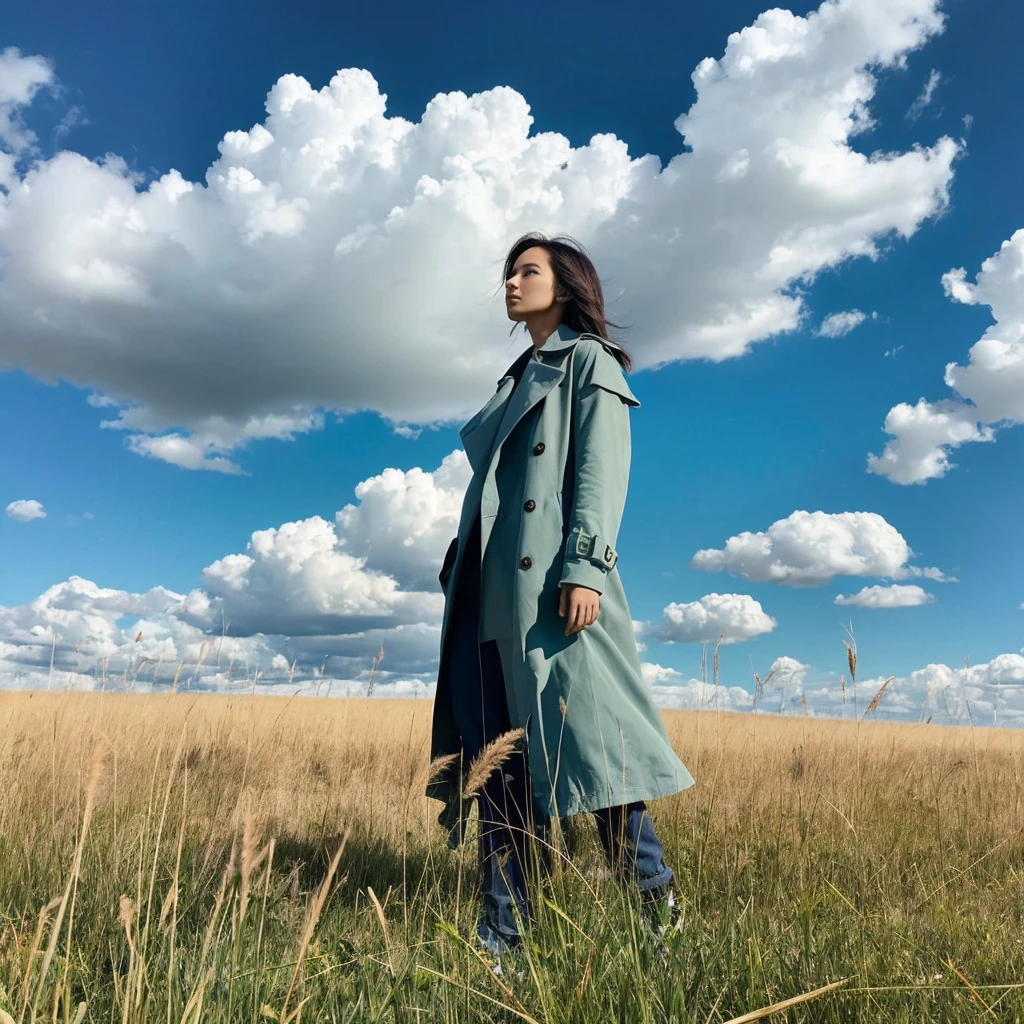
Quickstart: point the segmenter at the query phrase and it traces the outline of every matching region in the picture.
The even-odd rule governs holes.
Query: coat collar
[[[556,329],[534,353],[546,356],[559,352],[573,346],[582,333],[574,330],[563,323],[558,325]]]
[[[506,378],[519,376],[533,361],[544,363],[546,358],[552,355],[561,353],[573,346],[582,334],[561,323],[556,329],[545,341],[543,345],[537,348],[532,345],[522,353],[508,368],[497,382],[499,386]]]
[[[598,341],[613,356],[616,350],[622,351],[622,346],[606,338],[587,332],[582,332],[575,330],[563,323],[546,339],[543,345],[532,351],[528,350],[520,358],[536,357],[543,362],[546,357],[559,354],[572,347],[580,338],[587,337]]]

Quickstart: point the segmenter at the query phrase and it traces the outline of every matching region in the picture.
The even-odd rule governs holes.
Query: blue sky
[[[731,2],[706,10],[650,5],[567,4],[534,19],[521,11],[464,4],[324,9],[310,4],[51,5],[8,12],[2,32],[0,147],[13,158],[0,198],[0,510],[0,675],[23,685],[48,677],[52,649],[72,685],[92,685],[97,663],[194,665],[202,636],[232,620],[232,657],[281,687],[283,663],[309,684],[331,651],[338,679],[359,681],[383,641],[382,692],[429,694],[440,597],[427,582],[452,533],[460,480],[458,429],[525,343],[510,340],[495,290],[503,250],[522,229],[569,230],[592,248],[613,316],[635,325],[619,337],[637,356],[631,487],[619,542],[619,565],[659,701],[692,704],[703,633],[724,633],[722,683],[750,688],[752,665],[833,714],[845,623],[854,625],[865,684],[894,675],[889,714],[914,718],[946,687],[991,720],[1024,714],[1021,500],[1024,290],[1014,273],[1024,247],[1019,112],[1024,77],[1012,48],[1024,21],[1016,4],[848,3],[791,6],[792,18],[767,17],[764,4]],[[719,556],[715,572],[690,567],[695,554],[764,531],[804,567],[772,582],[748,559]],[[564,180],[551,176],[549,155],[523,150],[526,138],[557,132],[571,164]],[[409,122],[400,181],[391,181],[381,125]],[[302,146],[336,142],[356,110],[363,119],[315,175],[301,161]],[[871,586],[877,600],[921,600],[893,587],[922,587],[927,603],[886,609],[833,603]],[[345,67],[368,71],[388,100],[381,116],[364,77],[329,95],[330,78]],[[886,434],[889,410],[924,398],[929,419]],[[194,189],[159,206],[146,192],[173,169]],[[937,416],[993,438],[946,447]],[[821,336],[825,317],[854,310],[865,318],[845,334]],[[995,369],[971,349],[993,327],[1005,364]],[[827,117],[863,119],[861,130],[823,138]],[[867,458],[896,440],[890,472],[868,472]],[[971,368],[955,391],[942,381],[947,363]],[[866,103],[844,105],[842,91],[868,82]],[[675,156],[685,177],[675,190],[661,172]],[[746,707],[745,695],[730,687],[719,694],[726,706]],[[671,250],[660,233],[666,223],[687,240]],[[698,84],[691,76],[706,57],[719,63]],[[247,548],[254,532],[274,529],[261,551]],[[333,517],[351,502],[348,532]],[[1005,242],[1004,260],[977,276]],[[859,175],[855,155],[875,156]],[[250,133],[220,148],[226,132]],[[796,524],[796,511],[826,515]]]

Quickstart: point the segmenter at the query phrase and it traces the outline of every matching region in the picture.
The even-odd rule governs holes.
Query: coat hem
[[[658,799],[684,791],[696,784],[694,779],[680,783],[677,775],[657,781],[650,785],[625,789],[615,789],[612,797],[613,803],[609,803],[607,792],[577,797],[569,802],[565,809],[558,811],[561,818],[584,812],[591,813],[612,806],[617,806],[638,801],[645,801]]]
[[[660,779],[653,785],[616,790],[613,798],[617,803],[607,803],[607,796],[578,797],[570,801],[565,810],[560,810],[557,817],[566,817],[585,812],[592,813],[610,806],[617,806],[638,801],[648,801],[662,798],[691,788],[696,783],[692,777],[680,784],[678,776]],[[461,794],[454,797],[440,795],[437,791],[445,786],[444,781],[439,780],[431,785],[432,792],[424,793],[428,798],[442,801],[444,805],[437,819],[447,834],[447,845],[454,850],[460,845],[465,836],[466,825],[474,798],[461,798]]]

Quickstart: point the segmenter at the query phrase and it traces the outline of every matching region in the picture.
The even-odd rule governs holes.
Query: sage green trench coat
[[[460,572],[481,569],[462,565],[467,538],[478,511],[481,517],[481,558],[486,557],[490,538],[503,545],[498,558],[511,577],[513,671],[505,683],[512,727],[524,727],[534,798],[553,815],[566,815],[664,796],[687,788],[695,781],[674,751],[642,676],[630,612],[619,576],[615,546],[627,491],[631,451],[629,408],[638,405],[607,342],[561,325],[538,350],[524,352],[525,370],[514,395],[511,371],[499,380],[496,392],[459,432],[473,473],[463,503],[454,559],[444,590],[453,596]],[[462,753],[461,738],[453,720],[445,645],[452,602],[447,600],[442,624],[438,680],[433,711],[431,758]],[[461,757],[445,773],[429,782],[425,794],[445,802],[439,817],[453,849],[461,842],[471,803],[460,796],[468,763]],[[565,637],[566,619],[558,615],[559,590],[562,583],[581,585],[601,593],[599,619],[576,635]],[[495,472],[504,442],[511,435],[520,444],[511,464],[521,466],[510,507],[499,509]],[[513,434],[513,427],[528,416],[530,421]]]

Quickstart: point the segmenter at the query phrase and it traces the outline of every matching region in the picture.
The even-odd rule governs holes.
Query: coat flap
[[[638,407],[640,404],[628,386],[618,361],[602,346],[594,352],[594,357],[583,370],[579,379],[580,389],[593,384],[618,395],[631,406]]]

